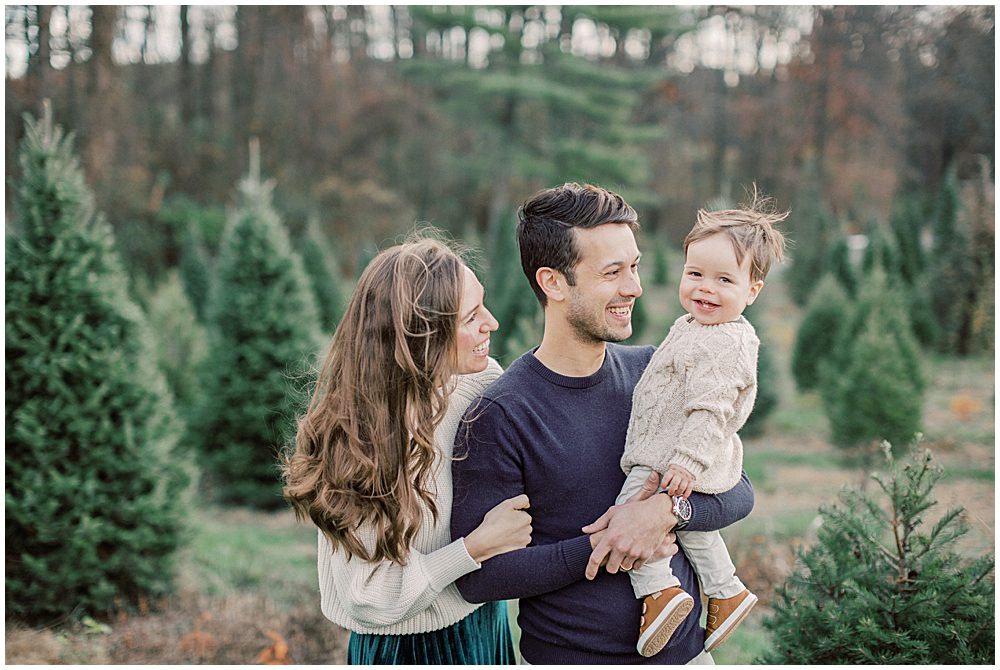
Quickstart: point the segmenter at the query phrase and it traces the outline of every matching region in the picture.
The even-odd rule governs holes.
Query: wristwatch
[[[673,530],[682,530],[690,522],[692,514],[692,506],[688,500],[680,496],[672,496],[673,505],[672,512],[678,520]]]

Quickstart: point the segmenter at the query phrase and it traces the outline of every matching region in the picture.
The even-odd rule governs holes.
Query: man
[[[532,545],[494,558],[457,582],[460,592],[470,602],[520,598],[521,654],[531,664],[580,663],[713,663],[703,646],[697,578],[681,552],[672,561],[673,572],[695,600],[695,608],[661,652],[647,659],[636,651],[636,625],[643,613],[625,572],[655,555],[663,555],[679,516],[688,530],[717,530],[745,517],[753,506],[753,493],[745,474],[734,490],[715,496],[692,494],[689,505],[654,492],[657,484],[655,473],[646,491],[623,505],[613,506],[625,477],[620,465],[635,387],[655,348],[616,345],[631,335],[631,311],[642,291],[638,277],[639,251],[634,237],[638,215],[619,195],[597,187],[572,183],[538,193],[519,209],[518,239],[523,269],[545,312],[542,344],[515,361],[470,409],[457,438],[453,468],[454,502],[451,521],[453,537],[467,535],[496,503],[517,494],[528,494],[533,522]]]

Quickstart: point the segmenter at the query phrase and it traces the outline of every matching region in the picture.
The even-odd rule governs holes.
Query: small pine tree
[[[493,251],[489,254],[490,264],[489,279],[487,283],[489,307],[501,326],[493,336],[491,351],[502,363],[508,364],[523,352],[514,350],[511,346],[512,339],[521,321],[532,322],[541,311],[538,301],[522,270],[514,225],[498,226],[497,236],[492,245]],[[512,221],[514,216],[507,216],[503,220]],[[540,341],[540,336],[538,342],[529,345],[534,348]]]
[[[757,394],[753,409],[739,433],[744,437],[756,437],[763,434],[767,417],[777,408],[779,402],[777,370],[773,360],[772,349],[766,342],[761,342],[758,353]]]
[[[795,212],[792,236],[795,241],[795,248],[786,275],[790,294],[795,304],[802,306],[806,305],[818,278],[823,276],[827,270],[827,262],[832,246],[839,235],[839,225],[835,217],[824,204],[822,193],[815,183],[815,177],[806,177],[809,183],[797,197],[791,209]]]
[[[822,280],[811,297],[797,333],[791,360],[792,373],[798,389],[802,391],[816,389],[820,382],[820,363],[830,356],[838,339],[838,334],[851,312],[851,305],[841,283],[836,280],[832,274],[828,274]]]
[[[5,596],[7,616],[41,622],[83,611],[97,616],[167,594],[171,590],[173,557],[179,541],[182,511],[177,495],[185,484],[175,449],[179,430],[165,381],[156,368],[149,329],[138,306],[129,300],[126,273],[116,252],[109,224],[93,210],[93,200],[72,149],[72,138],[53,125],[48,108],[41,122],[26,117],[26,134],[20,153],[22,176],[16,187],[17,234],[6,239],[6,341]]]
[[[919,196],[915,194],[903,195],[895,204],[890,221],[890,225],[897,250],[899,254],[900,271],[905,280],[911,285],[915,284],[925,269],[927,261],[921,241],[921,237],[924,227],[924,215]]]
[[[893,240],[876,221],[868,225],[868,243],[862,261],[862,275],[870,274],[873,268],[877,263],[893,280],[904,279],[901,267],[900,255]]]
[[[938,350],[946,353],[967,354],[970,349],[971,322],[979,284],[984,278],[977,275],[970,232],[965,221],[961,220],[961,203],[958,183],[955,171],[950,169],[942,185],[934,227],[935,239],[932,269],[931,306],[939,324]]]
[[[919,372],[919,359],[914,358],[917,347],[901,348],[899,334],[893,331],[894,323],[903,322],[906,329],[910,328],[898,305],[884,304],[868,313],[861,332],[853,337],[848,345],[840,344],[842,351],[833,362],[824,361],[821,368],[824,408],[829,419],[834,443],[843,448],[851,450],[884,439],[899,444],[909,444],[920,429],[923,400],[923,380],[914,376],[914,367]],[[888,310],[899,313],[894,317],[887,317]],[[847,337],[847,332],[841,332],[841,339]],[[862,450],[862,458],[868,455]]]
[[[149,298],[148,317],[154,337],[159,368],[164,375],[176,401],[178,412],[185,420],[190,417],[191,412],[198,403],[201,387],[198,378],[198,371],[207,354],[207,336],[204,328],[199,322],[193,306],[185,291],[178,270],[170,272]]]
[[[181,246],[179,265],[180,278],[197,317],[200,322],[205,323],[208,303],[211,290],[211,262],[198,233],[191,226],[184,235]]]
[[[851,260],[847,237],[841,235],[832,247],[827,262],[828,271],[838,281],[848,297],[852,299],[856,296],[858,288],[858,274]]]
[[[275,457],[280,445],[294,428],[294,420],[303,400],[293,386],[314,363],[322,344],[316,306],[299,258],[292,251],[288,235],[271,203],[272,184],[260,182],[259,160],[252,160],[250,175],[240,185],[240,205],[227,229],[217,265],[209,314],[210,334],[209,354],[202,372],[204,393],[190,424],[190,441],[199,446],[205,468],[204,477],[220,501],[269,509],[283,506]]]
[[[325,332],[332,333],[337,327],[346,308],[347,300],[341,278],[329,249],[321,234],[315,221],[311,219],[307,225],[305,233],[300,245],[303,267],[309,279],[320,314],[321,326]]]
[[[931,492],[942,471],[932,464],[930,452],[914,453],[912,460],[901,467],[892,462],[889,446],[884,444],[891,472],[874,478],[881,492],[879,499],[862,491],[845,490],[840,496],[841,504],[819,509],[822,521],[815,546],[799,553],[797,570],[777,590],[773,616],[763,624],[771,632],[772,647],[758,664],[992,664],[995,659],[995,586],[990,576],[995,567],[992,554],[968,562],[954,552],[953,543],[967,531],[959,509],[950,510],[928,529],[928,512],[936,503]]]

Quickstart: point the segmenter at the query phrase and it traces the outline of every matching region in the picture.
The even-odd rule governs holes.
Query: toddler
[[[660,485],[674,497],[674,513],[678,518],[677,539],[698,575],[709,600],[705,647],[710,653],[733,631],[758,600],[738,579],[720,532],[681,531],[691,517],[691,506],[687,499],[692,491],[713,494],[729,490],[741,479],[743,446],[737,433],[752,411],[757,389],[757,360],[759,341],[752,326],[741,314],[757,298],[771,265],[782,260],[785,239],[773,226],[788,215],[773,213],[755,191],[751,203],[740,209],[709,212],[700,209],[696,223],[684,241],[685,263],[678,294],[686,314],[676,320],[655,353],[635,389],[622,467],[628,476],[617,502],[622,503],[638,491],[653,469],[664,476]],[[637,650],[647,658],[659,652],[694,607],[693,597],[681,589],[667,559],[653,561],[629,572],[636,597],[645,599]]]

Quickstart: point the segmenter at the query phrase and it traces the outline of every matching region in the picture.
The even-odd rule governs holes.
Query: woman
[[[514,662],[504,603],[468,604],[453,582],[496,555],[527,546],[531,530],[527,496],[522,495],[497,504],[469,536],[451,541],[449,528],[452,500],[450,458],[459,423],[468,405],[502,370],[488,355],[490,334],[499,325],[483,304],[483,288],[472,272],[447,245],[432,239],[419,239],[381,252],[363,272],[329,349],[307,412],[299,421],[294,452],[285,464],[285,495],[301,519],[309,518],[319,527],[319,574],[322,612],[334,622],[352,631],[348,649],[348,664],[502,664]]]

